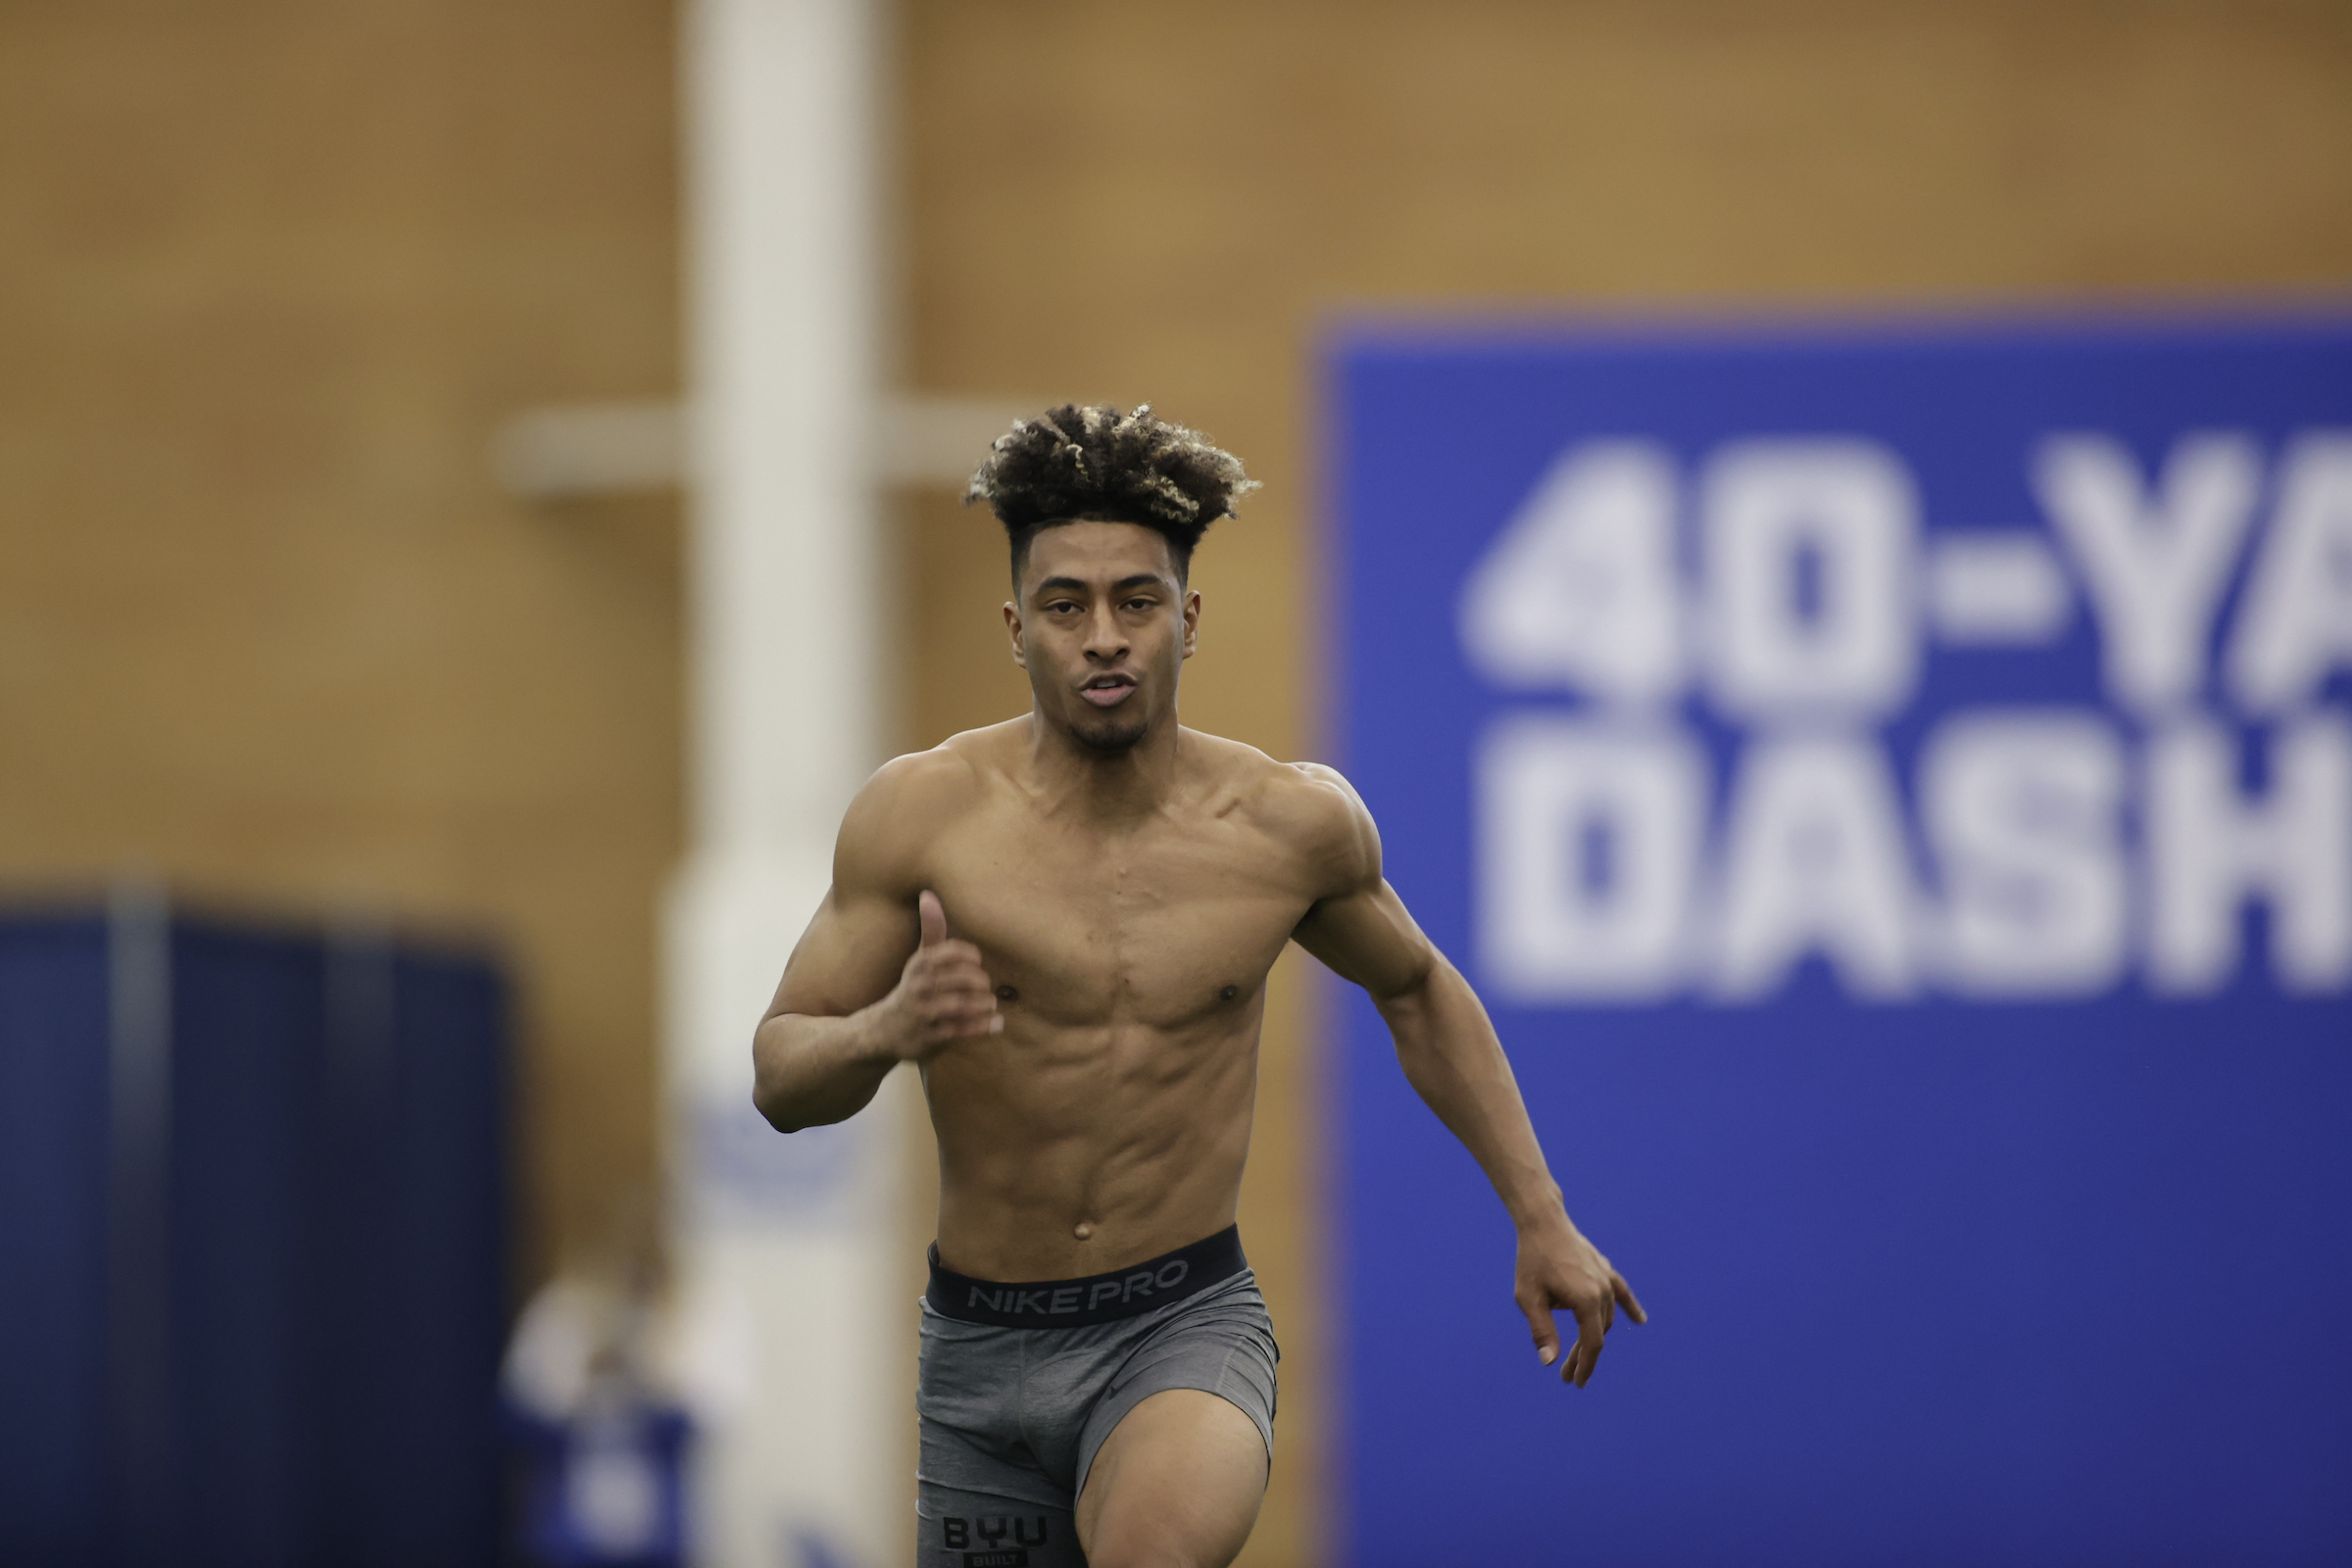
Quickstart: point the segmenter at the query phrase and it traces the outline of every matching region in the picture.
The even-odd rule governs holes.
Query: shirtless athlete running
[[[1192,546],[1251,483],[1232,457],[1149,412],[1063,406],[999,439],[971,487],[1008,527],[1016,599],[1003,609],[1033,711],[887,763],[860,792],[842,823],[830,894],[796,949],[755,1043],[758,1106],[783,1132],[852,1116],[901,1061],[919,1064],[941,1152],[938,1238],[922,1317],[918,1561],[926,1568],[1230,1563],[1253,1526],[1270,1466],[1277,1348],[1233,1225],[1249,1140],[1266,974],[1291,940],[1371,994],[1390,1027],[1407,1080],[1482,1164],[1518,1229],[1515,1294],[1545,1365],[1560,1357],[1555,1308],[1576,1318],[1562,1375],[1584,1385],[1618,1307],[1644,1316],[1625,1282],[1568,1219],[1492,1025],[1467,982],[1422,934],[1383,877],[1378,835],[1363,804],[1340,775],[1179,726],[1177,677],[1195,648],[1201,598],[1186,586]]]

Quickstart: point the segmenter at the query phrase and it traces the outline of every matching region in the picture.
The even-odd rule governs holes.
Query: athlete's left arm
[[[1335,770],[1306,767],[1318,802],[1303,808],[1316,820],[1302,839],[1319,847],[1312,858],[1319,895],[1293,938],[1337,973],[1366,989],[1390,1028],[1403,1071],[1414,1089],[1478,1160],[1510,1213],[1518,1232],[1515,1298],[1529,1320],[1541,1357],[1547,1366],[1559,1356],[1553,1310],[1570,1310],[1579,1332],[1562,1369],[1563,1378],[1581,1387],[1589,1380],[1620,1303],[1638,1324],[1646,1316],[1625,1281],[1570,1221],[1492,1022],[1468,982],[1423,934],[1383,875],[1378,832],[1361,800]]]

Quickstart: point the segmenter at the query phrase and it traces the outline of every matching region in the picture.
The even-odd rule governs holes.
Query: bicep
[[[918,920],[910,899],[903,903],[873,890],[847,888],[836,882],[791,954],[766,1015],[790,1013],[844,1017],[873,1004],[889,993],[918,942]]]
[[[1319,895],[1292,934],[1298,943],[1343,978],[1360,985],[1377,1000],[1392,998],[1425,983],[1438,960],[1436,952],[1383,874],[1379,833],[1366,805],[1345,778],[1329,768],[1310,766],[1302,769],[1324,789],[1324,807],[1311,834]]]
[[[1339,975],[1363,988],[1377,1000],[1394,997],[1426,981],[1437,960],[1436,951],[1386,879],[1377,878],[1362,888],[1318,902],[1294,931],[1294,940]]]
[[[915,899],[920,887],[920,840],[907,831],[923,814],[907,808],[903,764],[895,763],[882,769],[851,805],[837,839],[832,882],[822,903],[789,957],[767,1014],[795,1013],[846,1017],[888,995],[920,938]]]

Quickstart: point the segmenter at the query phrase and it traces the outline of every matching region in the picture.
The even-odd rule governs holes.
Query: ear
[[[1202,600],[1199,591],[1187,589],[1182,610],[1183,634],[1182,657],[1189,659],[1197,650],[1197,633]]]
[[[1026,670],[1026,659],[1023,638],[1023,623],[1015,602],[1007,601],[1003,606],[1003,612],[1009,634],[1013,661],[1018,667]]]

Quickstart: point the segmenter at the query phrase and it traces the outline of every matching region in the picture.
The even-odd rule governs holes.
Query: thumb
[[[1523,1303],[1540,1359],[1544,1366],[1551,1366],[1557,1361],[1559,1354],[1559,1339],[1549,1303],[1540,1299],[1534,1304]]]
[[[918,914],[920,925],[920,945],[925,948],[936,946],[947,939],[947,925],[943,906],[935,893],[927,889],[918,895]]]

